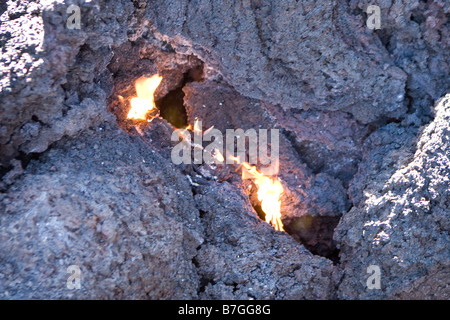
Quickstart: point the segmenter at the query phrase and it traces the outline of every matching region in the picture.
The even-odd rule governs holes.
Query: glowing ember
[[[197,119],[195,119],[194,128],[194,130],[193,130],[195,134],[199,135],[203,132],[202,131],[199,125],[199,120]]]
[[[154,93],[161,82],[162,81],[162,77],[158,75],[154,75],[149,78],[140,78],[136,81],[135,86],[137,94],[137,97],[132,98],[130,101],[131,108],[127,116],[128,119],[146,120],[148,112],[156,107],[154,99]]]
[[[219,150],[215,149],[214,150],[213,157],[219,161],[219,162],[223,163],[225,160],[223,156]]]
[[[265,218],[266,222],[271,224],[277,230],[284,231],[283,224],[281,220],[281,202],[280,198],[283,192],[283,187],[278,178],[273,178],[266,176],[257,170],[255,166],[251,166],[246,162],[243,163],[242,178],[245,179],[253,179],[258,189],[257,193],[259,202],[261,200],[261,207],[265,214]]]
[[[281,201],[280,199],[283,192],[283,186],[277,177],[273,178],[265,175],[257,170],[255,166],[251,166],[248,162],[241,163],[238,157],[230,156],[234,161],[242,166],[242,179],[253,179],[258,189],[257,193],[258,199],[261,203],[261,207],[265,214],[265,221],[273,226],[277,231],[285,231],[281,219]],[[215,158],[222,162],[224,161],[223,155],[216,149]]]

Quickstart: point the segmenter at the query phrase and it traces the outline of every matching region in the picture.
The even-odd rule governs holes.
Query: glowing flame
[[[216,159],[220,162],[223,163],[225,160],[223,156],[219,150],[215,149],[214,148],[213,157]]]
[[[132,98],[130,101],[131,108],[127,116],[128,119],[146,120],[148,112],[156,107],[154,99],[154,93],[160,84],[162,80],[162,76],[156,74],[149,78],[140,78],[136,80],[135,86],[137,94],[137,97]]]
[[[202,131],[199,125],[199,120],[197,119],[195,119],[194,128],[193,130],[195,134],[199,135],[203,132]]]
[[[242,179],[253,179],[258,189],[257,193],[258,199],[261,203],[261,207],[265,214],[265,221],[273,226],[277,231],[285,231],[281,219],[281,196],[284,190],[282,185],[279,179],[266,176],[257,170],[255,166],[251,166],[248,162],[241,163],[239,157],[234,157],[233,155],[229,155],[234,161],[242,166]],[[216,148],[215,150],[214,157],[221,162],[224,162],[224,157]]]
[[[283,187],[279,179],[266,176],[257,170],[255,166],[251,166],[246,162],[242,164],[243,169],[242,174],[242,179],[253,179],[258,189],[257,193],[259,202],[261,200],[261,207],[265,214],[265,218],[266,222],[271,224],[277,230],[284,231],[283,224],[281,220],[281,201],[280,199],[283,192]]]

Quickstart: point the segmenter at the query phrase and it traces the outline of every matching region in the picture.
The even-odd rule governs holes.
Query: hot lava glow
[[[257,193],[259,202],[261,200],[261,207],[265,214],[265,218],[266,222],[271,224],[277,230],[284,231],[283,224],[281,220],[281,202],[280,198],[283,192],[283,187],[279,179],[266,176],[257,170],[255,166],[251,166],[246,161],[242,165],[242,179],[253,179],[254,182],[258,189]]]
[[[156,74],[149,78],[140,78],[136,80],[135,86],[137,94],[137,97],[132,98],[130,101],[131,108],[128,113],[127,118],[129,119],[142,120],[146,120],[148,112],[156,107],[154,99],[154,93],[160,84],[162,80],[162,76]]]
[[[283,187],[280,181],[277,177],[273,177],[267,176],[257,170],[255,166],[251,166],[249,163],[245,162],[242,163],[238,157],[233,157],[232,155],[233,160],[242,166],[242,179],[252,179],[257,187],[258,191],[257,192],[258,199],[261,203],[261,207],[265,214],[265,221],[273,226],[277,231],[285,231],[281,219],[281,201],[280,199],[283,192]],[[224,156],[217,151],[215,158],[222,162],[224,161]]]

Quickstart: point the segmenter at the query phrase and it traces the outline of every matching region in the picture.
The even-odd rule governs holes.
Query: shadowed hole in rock
[[[31,160],[38,160],[40,156],[43,153],[30,153],[28,154],[21,152],[17,158],[21,163],[23,168],[25,169],[27,167]],[[48,151],[50,149],[49,147]]]
[[[9,165],[11,166],[4,166],[6,167],[0,166],[0,179],[4,177],[13,167],[14,166]],[[1,192],[1,187],[0,190]]]
[[[183,128],[188,125],[187,114],[186,110],[184,106],[184,95],[183,88],[187,83],[195,81],[195,82],[199,82],[203,81],[203,63],[198,68],[194,68],[187,71],[183,76],[183,80],[179,87],[175,89],[170,91],[163,97],[155,101],[156,106],[160,111],[160,116],[177,128]]]
[[[160,111],[160,116],[177,128],[187,127],[187,114],[185,109],[183,103],[184,94],[181,87],[171,91],[161,99],[155,101],[156,105]]]
[[[295,239],[304,245],[311,253],[325,257],[331,260],[336,265],[339,261],[339,251],[333,238],[334,230],[339,222],[341,217],[319,216],[306,215],[294,219],[288,223],[285,227],[286,232],[292,236]]]

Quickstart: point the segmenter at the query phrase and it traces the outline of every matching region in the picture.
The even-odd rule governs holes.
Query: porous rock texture
[[[450,298],[449,275],[450,259],[448,247],[450,239],[449,235],[450,181],[450,93],[436,103],[435,119],[420,133],[416,143],[402,145],[398,143],[400,137],[407,137],[408,133],[398,125],[385,126],[372,134],[367,140],[368,148],[367,158],[354,182],[358,190],[362,190],[363,199],[343,216],[335,235],[340,246],[341,268],[345,271],[339,287],[339,296],[343,298],[380,298],[384,297],[417,299],[436,298],[446,299]],[[381,270],[381,290],[364,290],[359,275],[365,272],[369,265],[378,265]]]
[[[195,3],[174,0],[170,1],[157,1],[146,9],[146,14],[160,32],[176,39],[195,39],[195,45],[191,50],[219,70],[226,80],[244,95],[268,101],[288,109],[343,110],[350,111],[358,120],[367,123],[385,115],[398,116],[405,108],[404,99],[406,74],[396,66],[374,35],[366,30],[361,15],[354,16],[350,11],[346,2],[338,1],[285,1],[281,2],[267,1],[214,1],[202,0]],[[365,112],[368,107],[373,112]]]
[[[256,217],[246,195],[228,185],[209,184],[194,196],[187,178],[140,138],[128,135],[113,125],[107,123],[71,139],[62,139],[38,161],[28,165],[26,177],[10,188],[9,192],[2,195],[1,236],[1,299],[46,299],[65,298],[88,299],[135,299],[260,298],[295,298],[324,299],[332,296],[332,263],[325,258],[315,257],[286,234],[278,232]],[[66,268],[72,265],[80,266],[82,288],[78,291],[69,290],[66,286],[70,274]]]
[[[381,30],[370,30],[365,26],[367,1],[252,1],[107,0],[8,1],[0,3],[0,237],[0,298],[221,299],[433,298],[448,299],[450,277],[448,273],[449,151],[449,49],[449,3],[445,1],[369,1],[381,8]],[[191,126],[198,116],[208,128],[280,128],[280,179],[286,191],[282,199],[282,218],[288,233],[278,232],[258,218],[252,183],[241,180],[236,168],[187,165],[176,166],[170,161],[172,125],[160,117],[140,125],[125,119],[127,108],[118,96],[133,97],[135,78],[160,73],[164,80],[154,95],[162,103],[172,96],[181,97]],[[82,272],[81,290],[66,288],[69,265],[78,265]],[[381,289],[367,289],[368,266],[377,265],[381,270]],[[80,7],[81,29],[68,29],[67,20],[73,13],[72,5]]]
[[[185,177],[166,164],[166,160],[148,148],[145,143],[107,124],[94,130],[88,130],[75,139],[62,139],[38,162],[29,164],[25,177],[2,196],[1,235],[1,299],[54,299],[58,298],[97,299],[138,299],[142,298],[179,299],[197,298],[198,276],[192,262],[197,248],[203,240],[198,211],[193,204],[192,192]],[[66,268],[76,264],[81,270],[82,290],[71,291],[65,286],[70,275]]]
[[[1,77],[0,98],[1,118],[0,137],[2,145],[0,160],[3,166],[8,165],[9,160],[21,154],[39,153],[45,151],[51,143],[60,139],[65,135],[72,135],[81,130],[99,123],[107,116],[105,108],[98,108],[93,101],[104,101],[107,95],[99,84],[112,54],[108,46],[126,41],[126,31],[122,28],[133,11],[132,3],[125,1],[108,6],[103,2],[86,3],[82,1],[66,3],[47,1],[8,1],[2,5],[1,16],[2,52],[0,61]],[[66,21],[70,15],[66,12],[70,4],[77,4],[82,7],[83,29],[67,29]]]

